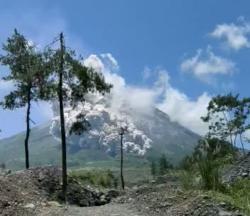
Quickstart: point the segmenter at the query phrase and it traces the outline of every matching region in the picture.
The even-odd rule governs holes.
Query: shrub
[[[150,166],[151,170],[151,174],[154,178],[156,176],[157,172],[156,164],[155,161],[152,161],[151,164],[151,168]]]
[[[5,163],[1,163],[0,165],[0,169],[4,169],[2,170],[6,169],[6,164]]]
[[[233,151],[228,143],[228,142],[214,138],[204,139],[199,141],[199,143],[196,147],[192,155],[184,158],[180,165],[183,168],[188,171],[192,171],[197,170],[200,177],[201,187],[207,190],[224,190],[224,186],[222,185],[219,172],[221,167],[226,164],[231,163],[233,156]]]
[[[179,168],[187,171],[191,170],[194,164],[194,161],[192,156],[188,156],[184,157],[181,161],[179,165]]]
[[[70,176],[81,182],[83,184],[88,184],[96,186],[105,187],[116,187],[117,181],[115,177],[112,172],[113,171],[107,170],[88,170],[90,171],[82,170],[75,170],[70,173]]]
[[[229,203],[231,205],[239,209],[241,209],[242,213],[245,213],[245,215],[250,215],[250,192],[249,194],[250,188],[250,180],[248,179],[242,179],[244,180],[239,180],[235,182],[235,183],[225,189],[227,190],[222,193],[220,192],[213,192],[215,191],[210,192],[212,197],[218,201],[221,202]]]
[[[185,170],[181,172],[180,175],[180,180],[183,188],[187,190],[188,190],[192,189],[196,187],[195,180],[195,175],[194,173],[190,171]]]
[[[222,185],[219,173],[219,168],[218,164],[214,161],[208,158],[202,158],[198,163],[198,168],[201,178],[201,184],[203,189],[210,190],[223,190],[223,185]]]
[[[164,153],[159,159],[159,174],[162,175],[166,173],[168,171],[166,170],[173,169],[173,165],[168,161]]]
[[[250,180],[248,179],[242,179],[244,180],[239,180],[234,183],[230,188],[229,186],[229,193],[233,198],[233,204],[239,208],[243,209],[246,214],[249,215],[250,215]]]

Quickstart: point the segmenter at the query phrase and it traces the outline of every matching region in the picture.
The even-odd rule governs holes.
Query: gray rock
[[[248,177],[248,173],[246,172],[244,172],[240,175],[244,178]]]
[[[26,204],[24,207],[24,208],[28,208],[33,209],[35,208],[35,205],[32,203],[28,203],[30,204]]]

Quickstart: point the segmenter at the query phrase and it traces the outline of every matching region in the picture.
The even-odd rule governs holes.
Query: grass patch
[[[242,210],[246,215],[250,215],[250,180],[246,179],[242,180],[239,180],[232,185],[227,188],[225,192],[226,193],[222,193],[217,191],[212,191],[208,192],[213,198],[220,202],[224,202],[228,203],[237,208]]]
[[[184,170],[180,172],[179,176],[182,187],[186,190],[188,190],[195,189],[197,186],[196,180],[196,176],[190,171],[189,171]]]
[[[113,182],[115,183],[110,184],[113,186],[120,185],[120,168],[118,167],[112,167],[111,169],[107,168],[110,166],[105,166],[102,163],[103,167],[99,166],[97,165],[99,164],[91,164],[91,166],[87,166],[82,168],[71,169],[69,173],[70,176],[75,177],[83,183],[92,185],[101,186],[103,183],[100,182],[105,182],[108,176],[111,177],[110,173],[112,173],[112,178],[114,178]],[[124,167],[124,171],[125,185],[128,186],[132,186],[136,184],[147,182],[151,181],[153,178],[150,173],[150,168],[146,166],[139,168]],[[105,180],[97,180],[101,178]],[[109,187],[109,183],[108,182],[107,187]]]
[[[83,184],[86,185],[91,185],[99,187],[109,188],[114,187],[116,188],[118,185],[118,179],[116,178],[111,170],[72,170],[74,171],[70,171],[69,176],[77,180]]]

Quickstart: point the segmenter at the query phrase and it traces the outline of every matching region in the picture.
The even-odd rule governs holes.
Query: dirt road
[[[56,216],[107,216],[145,216],[145,214],[142,214],[137,211],[134,207],[129,204],[121,204],[111,203],[106,205],[93,207],[81,207],[71,206],[65,207],[51,208],[44,211],[45,212],[38,215],[41,216],[47,216],[51,215]]]

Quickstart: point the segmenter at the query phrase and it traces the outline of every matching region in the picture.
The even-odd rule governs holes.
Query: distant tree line
[[[156,159],[151,159],[151,173],[153,177],[157,176],[158,175],[163,175],[167,173],[170,169],[173,169],[173,165],[169,162],[165,154],[162,154],[160,158]]]

